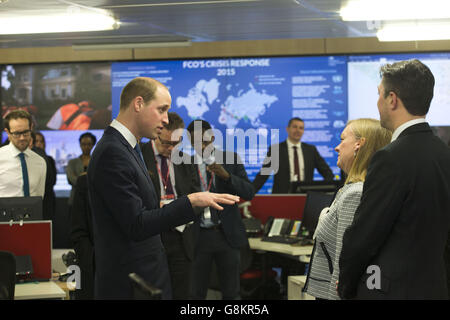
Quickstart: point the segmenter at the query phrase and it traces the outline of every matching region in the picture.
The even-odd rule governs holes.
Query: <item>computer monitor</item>
[[[317,226],[320,214],[323,208],[330,206],[334,198],[334,193],[319,192],[313,191],[308,191],[307,194],[306,200],[303,212],[302,225],[302,229],[308,230],[308,238],[312,238],[312,236]]]
[[[21,221],[30,221],[43,220],[43,215],[42,198],[39,196],[35,196],[31,197],[6,197],[0,198],[0,222]]]
[[[319,181],[301,182],[292,182],[291,184],[290,193],[306,193],[310,191],[335,193],[341,185],[341,180],[317,180]]]

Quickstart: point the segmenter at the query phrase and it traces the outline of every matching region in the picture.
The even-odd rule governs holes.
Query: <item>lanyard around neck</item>
[[[214,179],[214,172],[211,173],[211,179],[209,180],[208,187],[206,182],[202,176],[199,168],[197,168],[198,172],[202,185],[204,189],[204,190],[209,191],[211,187],[213,179]],[[205,169],[206,171],[206,166]]]
[[[155,163],[158,173],[159,176],[163,184],[164,188],[165,192],[166,191],[168,183],[170,176],[170,169],[171,161],[169,158],[165,158],[167,159],[167,173],[165,179],[163,176],[159,165],[157,160],[156,159],[156,154],[153,142],[151,142],[151,143],[155,157]],[[161,161],[163,161],[160,154],[157,155],[160,156]]]

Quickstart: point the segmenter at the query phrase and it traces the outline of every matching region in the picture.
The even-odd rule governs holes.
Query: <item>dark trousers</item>
[[[240,249],[231,247],[226,240],[224,235],[221,229],[206,229],[200,228],[199,237],[195,251],[192,273],[192,299],[204,300],[206,297],[210,279],[213,261],[215,264],[223,300],[235,300],[240,299]]]
[[[186,253],[183,243],[182,234],[174,229],[161,234],[161,238],[166,251],[172,290],[172,298],[175,300],[187,300],[190,296],[191,262]]]

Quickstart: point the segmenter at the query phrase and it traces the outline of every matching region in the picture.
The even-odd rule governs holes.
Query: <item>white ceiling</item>
[[[213,41],[317,38],[356,37],[375,37],[375,30],[365,22],[342,22],[338,13],[341,7],[348,0],[201,0],[187,1],[183,0],[161,1],[82,0],[8,0],[0,4],[0,15],[18,10],[45,12],[55,9],[69,9],[70,5],[83,6],[111,10],[114,16],[122,22],[118,30],[96,32],[60,33],[29,35],[0,35],[0,48],[63,46],[86,44],[144,43],[150,42],[189,40],[194,42]]]

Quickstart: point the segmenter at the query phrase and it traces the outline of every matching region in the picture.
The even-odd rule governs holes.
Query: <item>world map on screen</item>
[[[253,128],[265,128],[269,126],[261,121],[260,116],[266,113],[267,109],[271,107],[274,102],[278,101],[278,96],[266,93],[266,90],[258,91],[250,82],[247,88],[242,88],[240,83],[230,84],[223,86],[215,77],[209,80],[201,79],[191,88],[186,96],[181,96],[176,99],[176,103],[177,107],[186,109],[189,116],[194,119],[199,118],[204,118],[204,114],[213,108],[218,108],[220,111],[218,118],[213,121],[225,125],[227,129],[232,129],[236,128],[239,122],[243,121],[250,124]],[[225,97],[224,101],[219,97]]]

